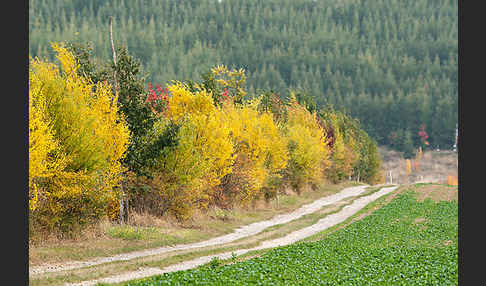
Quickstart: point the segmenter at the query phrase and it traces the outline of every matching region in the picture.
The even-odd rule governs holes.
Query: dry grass
[[[323,207],[321,210],[285,224],[273,226],[256,235],[240,239],[236,241],[222,245],[211,246],[195,249],[180,250],[172,252],[137,258],[129,261],[120,261],[91,267],[53,273],[47,273],[30,278],[30,285],[58,285],[67,282],[95,279],[106,276],[115,275],[127,271],[133,271],[141,267],[163,267],[186,260],[206,255],[236,250],[236,249],[253,247],[264,240],[277,238],[287,234],[297,229],[313,224],[319,219],[342,208],[343,206],[352,202],[354,198],[349,198],[335,204]],[[233,210],[229,219],[221,219],[221,210],[212,210],[206,213],[198,213],[199,217],[195,220],[199,222],[200,229],[204,229],[201,225],[208,221],[215,223],[223,223],[227,225],[240,219],[245,211],[250,218],[254,219],[255,210],[247,209]],[[315,193],[301,193],[301,196],[283,196],[280,205],[283,208],[297,208],[306,202],[314,200],[314,197],[322,197],[322,194],[334,193],[340,190],[349,184],[349,183],[339,187],[335,186],[320,189],[317,193],[321,193],[321,196]],[[141,216],[130,221],[134,223],[138,220],[139,227],[148,227],[146,224],[153,218]],[[266,208],[275,207],[275,203],[270,202],[268,203],[262,203],[262,207],[266,204]],[[379,188],[367,188],[366,194],[377,190]],[[238,257],[238,261],[248,259],[246,257]],[[165,222],[158,222],[162,224]]]
[[[398,184],[404,184],[432,182],[436,183],[445,184],[452,182],[457,182],[458,170],[458,155],[456,152],[445,150],[440,151],[430,150],[424,152],[421,159],[415,158],[411,158],[412,166],[412,173],[407,177],[406,168],[406,161],[403,157],[402,153],[383,147],[379,147],[379,151],[382,158],[382,169],[386,176],[386,182],[390,184],[389,171],[392,172],[393,183]]]
[[[305,204],[322,197],[336,193],[344,188],[356,184],[351,182],[347,182],[337,185],[322,185],[317,191],[305,190],[299,195],[294,194],[289,189],[287,194],[279,196],[278,206],[275,200],[267,202],[262,200],[253,205],[246,208],[242,207],[237,207],[231,210],[224,210],[215,208],[205,212],[200,211],[195,213],[192,221],[180,222],[169,216],[158,217],[145,213],[130,213],[127,225],[121,225],[105,220],[88,228],[73,238],[61,239],[55,235],[35,241],[31,240],[29,246],[29,265],[33,266],[48,263],[59,263],[69,261],[82,261],[97,257],[110,256],[127,252],[164,246],[185,243],[190,243],[204,240],[231,232],[238,227],[258,221],[269,219],[279,214],[290,212]]]
[[[449,186],[445,185],[431,184],[422,185],[414,188],[416,194],[417,200],[421,202],[428,198],[436,202],[443,201],[449,201],[458,200],[458,191],[457,187]]]
[[[167,217],[158,217],[147,212],[139,213],[135,212],[131,212],[129,216],[128,221],[129,224],[134,226],[147,227],[160,227],[165,228],[170,226],[171,224],[170,219]]]
[[[414,223],[418,224],[422,223],[426,221],[426,219],[422,217],[416,219],[415,218]]]

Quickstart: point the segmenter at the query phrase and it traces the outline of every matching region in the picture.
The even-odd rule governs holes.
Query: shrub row
[[[359,122],[330,108],[320,111],[306,94],[291,91],[288,99],[269,91],[256,95],[248,95],[245,89],[245,74],[243,70],[230,70],[221,64],[202,75],[202,81],[175,81],[163,88],[150,85],[145,89],[139,63],[122,48],[118,48],[118,64],[94,64],[90,57],[90,49],[76,44],[52,45],[62,66],[31,58],[29,68],[29,172],[30,220],[41,227],[68,229],[74,224],[81,224],[98,219],[101,215],[108,215],[113,219],[120,215],[120,199],[134,209],[144,208],[156,214],[169,213],[182,220],[189,219],[195,209],[204,210],[214,205],[228,209],[236,204],[247,205],[261,198],[272,199],[286,184],[298,192],[306,185],[316,186],[325,179],[338,182],[352,177],[370,183],[380,180],[379,168],[380,164],[375,143],[359,126]]]

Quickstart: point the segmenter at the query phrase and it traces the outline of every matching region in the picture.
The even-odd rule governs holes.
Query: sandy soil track
[[[102,257],[86,261],[75,261],[58,264],[41,265],[29,268],[29,276],[45,273],[63,271],[92,266],[117,261],[124,261],[142,257],[161,254],[173,251],[192,249],[223,244],[254,235],[259,233],[269,227],[281,224],[284,224],[316,211],[327,205],[330,205],[349,197],[361,195],[360,194],[365,191],[366,185],[346,188],[338,193],[324,197],[313,202],[305,205],[290,213],[276,216],[271,219],[254,223],[238,228],[234,232],[204,241],[188,244],[183,244],[139,251],[131,252],[108,257]]]

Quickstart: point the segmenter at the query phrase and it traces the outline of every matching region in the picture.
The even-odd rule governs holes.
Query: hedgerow
[[[195,209],[204,211],[213,206],[231,208],[237,204],[246,206],[262,198],[270,199],[287,184],[299,192],[306,185],[318,185],[324,180],[340,181],[352,176],[366,182],[375,182],[380,164],[375,144],[355,121],[332,111],[320,112],[309,96],[302,92],[292,92],[288,100],[268,90],[250,96],[245,89],[246,75],[242,69],[229,69],[223,65],[216,66],[203,75],[200,82],[190,80],[173,82],[164,87],[150,84],[145,88],[138,61],[128,54],[126,49],[118,48],[118,64],[104,63],[98,65],[91,61],[89,50],[80,45],[69,44],[66,49],[63,45],[54,45],[63,69],[62,73],[51,63],[31,59],[29,81],[29,176],[30,214],[39,224],[53,228],[62,226],[66,229],[78,222],[95,220],[106,214],[114,220],[120,215],[119,199],[124,198],[132,209],[144,209],[159,215],[169,213],[182,220],[190,219]]]

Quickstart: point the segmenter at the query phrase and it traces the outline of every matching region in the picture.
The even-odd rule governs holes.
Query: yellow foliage
[[[283,173],[297,189],[305,183],[318,183],[326,172],[339,179],[352,173],[353,167],[358,160],[360,147],[351,134],[339,129],[336,124],[333,151],[329,150],[324,129],[320,126],[316,115],[300,105],[292,93],[286,122],[277,123],[270,111],[258,111],[261,98],[257,98],[243,104],[245,77],[244,70],[229,70],[224,66],[217,66],[211,70],[216,82],[225,89],[224,98],[230,92],[233,100],[214,103],[213,94],[196,84],[194,93],[186,84],[175,81],[167,87],[171,95],[168,99],[166,112],[158,118],[151,133],[140,140],[152,140],[166,130],[177,130],[175,145],[165,148],[157,160],[154,179],[150,179],[150,186],[155,190],[154,195],[160,196],[159,205],[162,211],[169,210],[182,219],[189,218],[195,208],[205,209],[210,203],[227,201],[227,197],[234,197],[245,204],[262,195],[274,192]],[[125,171],[121,163],[129,142],[129,132],[124,119],[118,112],[117,95],[112,95],[111,88],[105,81],[94,84],[85,77],[78,75],[79,66],[72,54],[61,45],[52,44],[61,65],[60,69],[53,64],[36,59],[30,59],[29,72],[29,210],[38,217],[38,221],[49,226],[68,224],[81,216],[88,218],[108,213],[112,218],[118,214],[117,188]],[[331,115],[332,122],[338,120]]]
[[[78,130],[72,130],[72,127],[69,128],[70,135],[76,134],[78,141],[97,141],[96,148],[92,153],[99,153],[103,160],[94,165],[96,171],[102,170],[106,170],[105,187],[112,188],[118,185],[121,178],[121,174],[124,170],[120,162],[128,145],[129,137],[129,132],[124,119],[118,112],[118,107],[115,103],[118,95],[113,96],[111,92],[111,86],[104,82],[100,82],[94,85],[86,78],[77,75],[76,71],[78,66],[73,56],[64,46],[54,45],[53,49],[58,52],[57,58],[61,61],[64,74],[64,79],[66,83],[64,99],[71,99],[77,106],[74,108],[81,113],[79,118],[71,118],[70,123],[74,121],[80,122]],[[78,132],[87,126],[81,126],[81,123],[87,123],[91,130],[85,130],[83,139],[79,140]],[[83,156],[80,160],[86,160]]]
[[[355,150],[357,146],[352,136],[349,136],[345,139],[341,130],[337,122],[335,114],[330,115],[334,129],[334,139],[333,146],[330,159],[331,159],[329,168],[327,170],[327,175],[335,184],[353,174],[353,167],[358,159],[358,154]]]
[[[34,83],[32,75],[32,71],[29,71],[29,158],[29,210],[34,211],[37,207],[39,192],[38,182],[43,179],[48,178],[64,167],[65,161],[50,155],[58,146],[53,134],[52,125],[46,113],[46,98],[39,91],[39,86]]]
[[[245,194],[242,194],[242,201],[247,202],[259,195],[259,193],[268,177],[278,175],[279,172],[286,167],[288,159],[287,141],[273,120],[272,114],[268,112],[259,113],[257,109],[258,103],[258,99],[244,105],[238,106],[231,104],[226,104],[222,107],[226,117],[225,121],[231,130],[231,135],[235,148],[235,152],[242,155],[248,159],[243,167],[246,171],[248,176],[248,186]]]
[[[349,154],[349,159],[351,166],[354,166],[357,161],[358,161],[360,157],[359,150],[359,146],[357,142],[354,138],[353,136],[347,136],[346,140],[345,138],[345,143],[348,148]]]
[[[287,141],[274,121],[271,112],[258,113],[258,99],[244,105],[235,105],[230,102],[226,102],[221,106],[215,106],[211,95],[202,89],[192,93],[184,84],[176,82],[167,87],[171,94],[168,107],[167,118],[161,118],[155,128],[162,132],[169,122],[173,121],[180,125],[177,137],[178,144],[164,152],[157,165],[160,176],[156,180],[166,187],[161,187],[162,196],[169,200],[176,202],[170,208],[179,215],[185,216],[190,214],[187,208],[194,207],[205,208],[209,202],[214,201],[214,189],[221,184],[221,179],[230,174],[233,170],[236,157],[248,159],[238,161],[239,168],[243,168],[245,175],[245,188],[238,195],[242,201],[248,202],[257,197],[269,176],[278,176],[280,171],[286,167],[288,158]]]
[[[298,104],[294,96],[292,96],[289,109],[287,127],[287,134],[289,141],[289,147],[290,155],[288,173],[289,171],[289,177],[294,183],[294,187],[298,188],[304,183],[317,183],[322,177],[324,172],[324,168],[329,165],[329,151],[325,137],[325,132],[318,124],[315,113],[311,114],[302,106]]]
[[[248,176],[248,186],[242,196],[247,201],[256,196],[270,175],[277,175],[279,171],[286,167],[287,161],[287,143],[274,122],[271,113],[266,112],[261,114],[257,111],[258,100],[239,106],[226,102],[220,107],[215,106],[211,95],[201,88],[192,94],[183,83],[176,82],[168,86],[171,96],[169,100],[167,119],[162,119],[158,124],[167,124],[168,120],[172,120],[182,125],[178,135],[178,145],[172,150],[165,153],[158,165],[164,167],[165,172],[178,179],[178,183],[185,186],[185,197],[193,197],[188,201],[211,201],[214,188],[220,184],[222,178],[231,172],[234,161],[238,153],[248,157],[244,167]],[[212,72],[235,75],[222,67],[217,68]]]
[[[177,83],[168,87],[172,95],[169,101],[168,117],[160,119],[156,124],[156,128],[163,131],[171,119],[181,125],[177,136],[178,142],[177,146],[170,148],[159,158],[158,167],[159,173],[164,173],[158,180],[165,183],[166,187],[162,192],[171,192],[170,197],[167,193],[163,195],[174,202],[184,200],[184,204],[178,206],[175,210],[176,203],[171,209],[180,215],[188,213],[187,208],[194,207],[205,208],[211,199],[213,189],[218,185],[223,177],[231,172],[234,159],[232,142],[230,138],[230,130],[224,122],[223,113],[213,105],[212,96],[203,90],[192,94],[183,84]]]
[[[190,92],[185,84],[175,81],[174,84],[170,85],[167,87],[171,94],[171,97],[169,97],[168,109],[167,113],[169,118],[176,121],[190,114],[194,115],[199,114],[209,114],[214,112],[215,108],[213,104],[213,100],[211,95],[204,90],[194,93],[194,94]]]
[[[169,119],[176,121],[183,119],[183,126],[180,137],[184,140],[192,140],[187,142],[194,150],[202,155],[201,160],[210,166],[210,172],[205,175],[210,187],[217,185],[222,177],[230,172],[232,163],[234,158],[232,157],[233,147],[229,138],[230,129],[224,122],[223,112],[213,105],[212,97],[206,91],[202,90],[193,94],[183,85],[179,84],[169,86],[172,96],[169,101],[169,110],[168,115]]]
[[[408,176],[411,172],[412,166],[411,168],[411,163],[410,159],[406,159],[406,173]]]
[[[29,66],[29,187],[36,192],[35,196],[39,196],[38,192],[42,191],[46,204],[41,212],[51,217],[54,222],[63,221],[63,212],[68,212],[67,200],[75,200],[79,203],[77,211],[87,213],[91,212],[93,206],[81,204],[81,197],[86,198],[85,204],[101,202],[96,208],[106,207],[106,202],[115,199],[117,195],[115,188],[119,183],[124,170],[120,162],[128,145],[129,132],[124,119],[120,115],[109,85],[105,83],[94,84],[77,73],[78,66],[73,55],[61,45],[53,44],[53,48],[57,53],[57,58],[61,64],[61,70],[51,63],[31,58]],[[32,203],[31,211],[36,210],[36,204]],[[71,209],[76,207],[69,205]]]
[[[457,176],[453,176],[449,175],[447,180],[447,184],[449,185],[456,186],[458,185],[458,180]]]
[[[226,66],[220,65],[215,67],[211,69],[212,74],[216,77],[216,82],[220,84],[224,88],[229,88],[235,98],[235,102],[240,102],[247,93],[244,89],[244,86],[246,81],[246,77],[245,73],[243,69],[235,70],[228,70]]]

